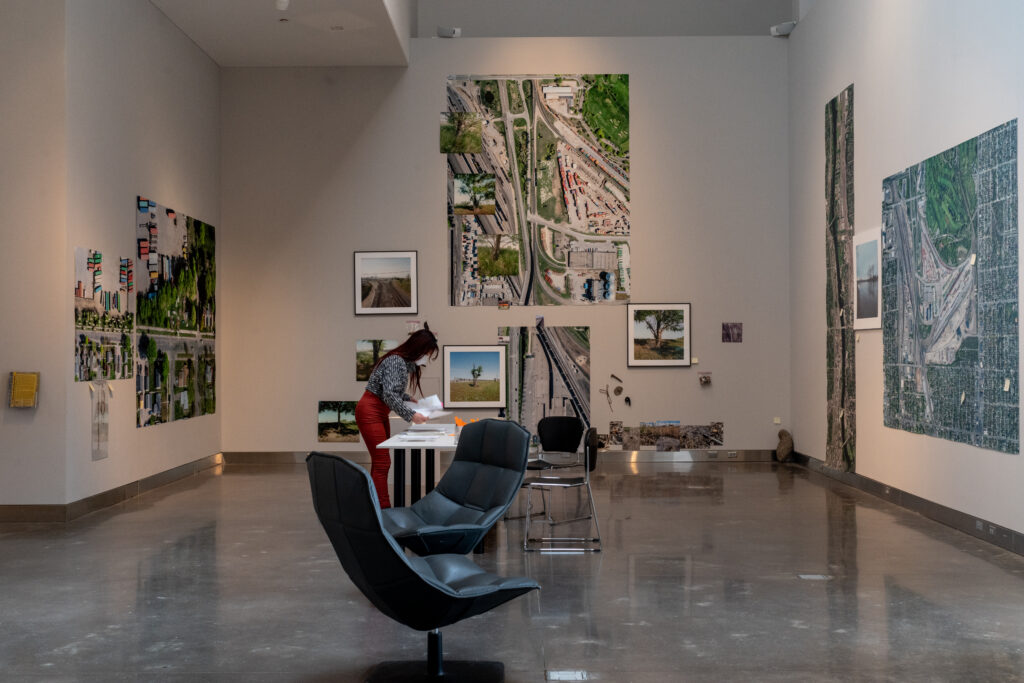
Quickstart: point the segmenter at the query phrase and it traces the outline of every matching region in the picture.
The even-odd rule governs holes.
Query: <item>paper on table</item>
[[[406,402],[406,405],[417,413],[421,414],[430,419],[450,414],[449,412],[443,410],[443,404],[436,394],[424,398],[417,402]]]

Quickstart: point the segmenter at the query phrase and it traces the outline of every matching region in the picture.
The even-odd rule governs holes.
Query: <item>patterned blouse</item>
[[[367,383],[366,390],[377,396],[398,415],[405,420],[411,422],[415,412],[405,405],[403,401],[411,401],[412,397],[405,391],[409,383],[410,374],[416,370],[415,362],[407,361],[400,356],[392,354],[384,358],[372,372]]]

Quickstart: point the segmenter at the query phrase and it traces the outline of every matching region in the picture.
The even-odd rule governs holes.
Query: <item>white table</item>
[[[454,424],[438,424],[426,423],[422,425],[416,425],[381,442],[378,447],[390,450],[394,465],[392,505],[396,507],[405,506],[405,450],[411,451],[410,470],[411,487],[410,504],[415,502],[435,488],[435,455],[437,451],[448,451],[456,449],[457,443]],[[425,453],[426,478],[424,490],[421,495],[421,484],[422,478],[421,457]]]

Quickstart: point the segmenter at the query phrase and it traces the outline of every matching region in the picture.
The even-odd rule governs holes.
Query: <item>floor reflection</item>
[[[146,653],[146,668],[151,670],[174,669],[186,653],[191,664],[213,664],[216,653],[215,646],[219,597],[219,585],[216,561],[217,553],[217,525],[214,521],[181,535],[173,541],[169,541],[157,552],[139,561],[137,567],[137,589],[136,596],[138,651]]]

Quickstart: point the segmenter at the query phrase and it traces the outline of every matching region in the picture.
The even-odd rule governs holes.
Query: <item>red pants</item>
[[[390,409],[377,395],[365,390],[355,409],[355,418],[360,433],[367,446],[371,459],[371,477],[377,492],[377,496],[382,509],[391,507],[387,481],[391,463],[389,449],[377,448],[379,444],[390,437],[390,422],[389,417]]]

